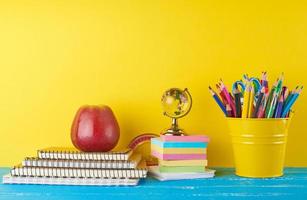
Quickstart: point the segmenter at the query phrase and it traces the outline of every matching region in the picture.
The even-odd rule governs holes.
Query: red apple
[[[74,119],[71,129],[71,136],[72,142],[76,148],[82,151],[91,152],[104,152],[109,151],[115,147],[119,139],[120,131],[118,123],[110,107],[105,105],[99,106],[90,106],[86,105],[81,107],[77,112]]]

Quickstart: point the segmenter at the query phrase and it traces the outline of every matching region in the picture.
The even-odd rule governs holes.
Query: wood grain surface
[[[45,200],[54,199],[64,200],[95,199],[107,199],[118,200],[122,199],[129,200],[148,199],[146,200],[156,199],[161,200],[165,199],[178,200],[189,200],[200,199],[204,200],[219,199],[225,199],[229,200],[236,199],[251,199],[255,200],[260,199],[293,199],[297,200],[302,199],[307,199],[307,168],[289,168],[285,169],[285,175],[279,178],[265,179],[258,179],[242,178],[234,175],[234,169],[230,168],[216,168],[217,172],[215,178],[211,179],[205,179],[178,181],[174,181],[160,182],[150,177],[141,181],[139,185],[134,187],[110,187],[88,186],[62,186],[40,185],[5,185],[1,183],[0,188],[0,199],[12,199],[16,200],[39,199]],[[0,176],[9,173],[9,168],[0,168]]]

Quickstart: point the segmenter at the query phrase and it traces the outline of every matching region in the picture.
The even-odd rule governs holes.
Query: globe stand
[[[172,124],[170,128],[166,130],[162,133],[160,134],[165,135],[181,136],[187,135],[186,134],[183,129],[180,129],[178,125],[178,119],[176,118],[172,118]]]

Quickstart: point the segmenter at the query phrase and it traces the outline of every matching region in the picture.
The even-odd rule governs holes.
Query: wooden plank
[[[88,186],[61,186],[39,185],[0,185],[0,199],[12,199],[17,200],[21,199],[25,200],[30,199],[72,199],[76,200],[81,199],[111,199],[118,200],[123,199],[128,200],[149,199],[147,200],[156,199],[162,200],[165,199],[179,200],[210,199],[225,199],[229,200],[236,199],[251,199],[255,200],[260,199],[307,199],[307,168],[287,168],[285,171],[285,176],[279,178],[265,179],[257,179],[243,178],[233,175],[233,169],[227,168],[217,168],[217,176],[212,179],[202,179],[196,180],[174,181],[160,182],[154,179],[150,178],[141,181],[139,186],[131,187],[110,187]],[[0,175],[8,174],[9,168],[0,168]]]

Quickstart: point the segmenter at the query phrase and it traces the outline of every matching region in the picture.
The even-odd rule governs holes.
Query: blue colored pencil
[[[295,95],[297,90],[298,90],[299,86],[298,86],[292,91],[291,91],[287,98],[286,98],[283,106],[282,113],[282,115],[285,110],[287,106],[289,106],[290,101],[292,101],[292,100]]]
[[[282,116],[280,117],[284,118],[286,117],[290,110],[293,105],[299,96],[299,95],[303,88],[303,85],[302,87],[292,93],[294,94],[291,95],[291,99],[289,99],[289,101],[285,106],[282,112]]]
[[[209,90],[211,93],[214,99],[222,110],[224,113],[226,117],[227,115],[227,113],[226,108],[218,96],[209,85]]]

